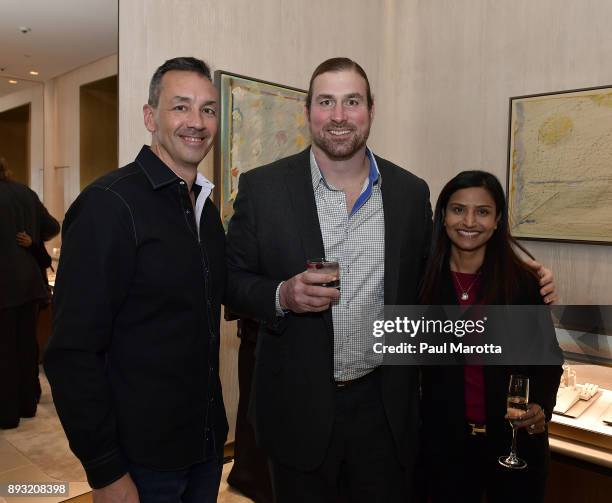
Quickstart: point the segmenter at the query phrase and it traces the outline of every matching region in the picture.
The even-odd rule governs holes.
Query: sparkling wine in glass
[[[523,469],[527,467],[527,463],[516,455],[516,429],[514,424],[527,410],[529,398],[529,378],[519,375],[511,375],[509,385],[507,400],[507,413],[512,429],[512,441],[511,450],[508,456],[502,456],[498,458],[498,462],[504,467],[512,469]]]

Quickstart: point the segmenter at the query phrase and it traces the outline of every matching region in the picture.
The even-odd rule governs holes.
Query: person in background
[[[45,246],[44,241],[35,242],[29,234],[25,230],[17,233],[16,237],[18,245],[27,249],[32,254],[40,268],[43,280],[50,293],[47,270],[52,267],[52,260]],[[50,303],[50,296],[49,299],[42,303],[46,304]]]
[[[219,377],[220,308],[225,288],[225,235],[217,209],[209,198],[213,186],[196,168],[212,147],[218,127],[219,98],[207,65],[199,59],[187,57],[168,60],[156,70],[150,82],[148,103],[143,107],[145,128],[151,133],[151,146],[143,146],[134,162],[91,183],[68,210],[64,223],[62,250],[54,291],[54,330],[45,358],[45,368],[51,384],[54,401],[71,446],[85,468],[95,502],[156,503],[210,503],[216,501],[220,481],[224,446],[228,430]]]
[[[427,481],[427,493],[432,503],[443,502],[479,503],[484,493],[490,503],[515,501],[518,493],[520,501],[543,502],[549,459],[547,423],[551,418],[562,369],[560,365],[524,366],[486,366],[468,365],[424,367],[422,381],[424,474]],[[509,230],[506,200],[500,183],[494,175],[481,171],[463,171],[448,182],[442,190],[435,209],[431,252],[420,296],[421,303],[427,305],[450,305],[499,304],[518,305],[543,304],[537,279],[532,271],[515,252],[514,246],[527,253],[512,237]],[[525,470],[511,470],[498,464],[498,457],[508,451],[512,436],[506,413],[506,399],[510,374],[520,374],[530,378],[530,398],[527,410],[515,425],[518,429],[519,455],[529,464]],[[559,347],[554,340],[554,348],[562,361]]]
[[[60,226],[57,220],[51,216],[34,191],[22,184],[11,180],[6,160],[0,157],[0,258],[0,344],[0,429],[17,428],[21,418],[34,417],[41,389],[38,380],[38,348],[36,338],[36,324],[40,303],[48,300],[48,291],[40,268],[33,254],[29,251],[32,246],[44,247],[44,242],[59,234]]]

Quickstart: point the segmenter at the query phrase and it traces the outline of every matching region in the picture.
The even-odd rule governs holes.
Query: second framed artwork
[[[296,153],[307,147],[310,143],[309,129],[304,116],[304,105],[307,91],[223,71],[216,71],[215,76],[215,83],[219,90],[220,98],[220,115],[219,130],[215,152],[215,199],[219,207],[223,224],[226,229],[233,212],[233,205],[238,189],[238,181],[240,174],[255,168]]]
[[[508,199],[512,234],[517,238],[605,244],[612,244],[612,86],[600,87],[510,98],[509,150],[508,155]]]

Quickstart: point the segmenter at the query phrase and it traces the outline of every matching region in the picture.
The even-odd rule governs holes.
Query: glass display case
[[[564,370],[557,398],[557,402],[549,428],[551,451],[612,469],[612,306],[590,306],[554,306],[553,313],[558,340],[564,352],[565,360]]]

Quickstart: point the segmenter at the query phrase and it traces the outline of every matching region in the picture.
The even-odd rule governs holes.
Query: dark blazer
[[[250,413],[259,443],[276,461],[304,470],[314,469],[322,462],[330,438],[334,417],[333,353],[333,329],[331,312],[299,314],[290,313],[281,319],[276,317],[275,294],[278,284],[305,270],[307,257],[325,256],[313,189],[309,161],[310,148],[300,153],[241,175],[238,195],[228,233],[228,305],[237,312],[263,322],[259,333]],[[431,212],[428,187],[424,181],[383,159],[376,157],[381,176],[381,186],[385,219],[385,304],[414,304],[431,234]],[[384,406],[396,443],[397,453],[402,462],[411,464],[415,458],[418,423],[418,372],[413,367],[387,367],[382,369],[381,377]]]
[[[466,430],[464,384],[464,366],[423,367],[422,392],[424,470],[429,481],[429,491],[432,501],[461,501],[461,486],[482,475],[474,472],[475,466],[466,466]],[[556,394],[562,370],[560,366],[484,366],[486,420],[487,430],[487,449],[491,463],[497,464],[497,457],[508,453],[511,445],[511,428],[505,419],[507,390],[510,374],[527,375],[530,379],[530,401],[541,405],[549,420],[556,401]],[[528,484],[544,484],[549,461],[548,434],[529,435],[524,429],[517,432],[519,456],[527,461],[529,468],[519,475],[529,481],[520,483],[522,495],[529,493]],[[524,270],[519,279],[520,294],[512,304],[518,305],[531,305],[543,303],[536,280]],[[447,268],[442,279],[438,305],[458,304],[450,272]],[[557,344],[560,361],[562,356]],[[516,472],[508,474],[514,476]]]
[[[11,181],[0,181],[0,257],[0,309],[15,307],[33,301],[47,299],[48,293],[40,269],[31,251],[18,245],[16,239],[17,232],[26,231],[33,240],[33,246],[44,246],[43,242],[50,239],[59,233],[60,227],[56,219],[51,216],[40,201],[36,193],[23,184]]]

